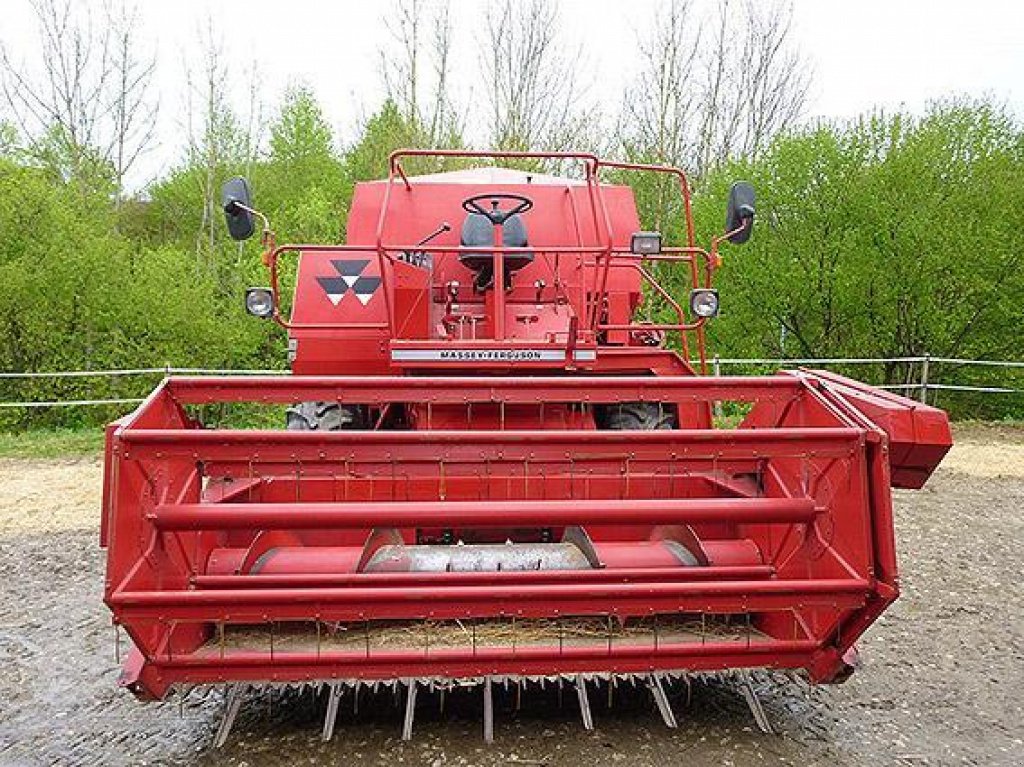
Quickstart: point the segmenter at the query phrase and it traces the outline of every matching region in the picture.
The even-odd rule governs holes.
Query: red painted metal
[[[440,573],[430,572],[391,572],[350,574],[317,572],[305,573],[300,569],[308,566],[308,559],[303,557],[304,562],[295,564],[292,572],[281,574],[268,573],[264,570],[250,575],[203,575],[194,577],[190,582],[198,588],[337,587],[360,585],[374,585],[396,587],[422,585],[433,586],[504,583],[509,584],[561,582],[579,580],[579,572],[570,570],[470,571]],[[728,580],[766,578],[774,574],[773,568],[767,565],[715,566],[676,568],[671,577],[681,580]],[[666,578],[662,568],[613,568],[587,572],[587,580],[595,582],[615,581],[624,583],[652,581]],[[311,547],[294,551],[308,553]]]
[[[808,523],[815,515],[814,501],[807,499],[778,499],[760,498],[740,499],[719,498],[715,499],[598,499],[582,501],[493,501],[483,506],[475,501],[358,502],[195,504],[158,505],[151,519],[157,530],[275,529],[368,528],[387,526],[401,527],[472,526],[477,527],[518,525],[525,526],[547,526],[628,524],[638,517],[654,524],[712,522],[747,523]]]
[[[126,591],[110,595],[108,603],[126,622],[152,620],[261,623],[271,614],[279,621],[305,621],[313,613],[325,621],[353,622],[367,620],[445,620],[506,617],[541,618],[564,616],[601,616],[644,617],[652,614],[701,612],[732,614],[784,609],[795,603],[834,610],[862,607],[871,583],[852,579],[807,580],[773,580],[712,582],[595,584],[588,583],[512,585],[382,588],[281,588],[275,589]]]
[[[648,345],[653,331],[673,332],[703,367],[705,320],[686,316],[685,302],[658,285],[644,262],[657,259],[681,268],[693,287],[710,285],[719,262],[718,237],[707,250],[694,245],[688,184],[678,169],[605,162],[591,155],[405,150],[391,156],[388,180],[357,185],[343,246],[271,245],[265,257],[277,295],[280,257],[297,253],[299,266],[291,317],[278,316],[294,348],[293,376],[167,378],[135,412],[107,428],[101,542],[108,549],[105,600],[135,645],[121,680],[142,697],[161,697],[176,683],[243,681],[704,670],[759,666],[806,669],[816,681],[839,681],[849,674],[842,657],[899,593],[890,486],[920,487],[951,444],[944,413],[831,374],[800,370],[761,377],[696,376],[687,356]],[[225,628],[255,627],[272,636],[340,622],[369,631],[376,622],[599,617],[652,621],[682,614],[698,620],[729,614],[745,635],[628,644],[562,645],[347,651],[215,644]],[[564,540],[586,552],[587,568],[556,570],[358,572],[382,540],[397,546],[528,545]],[[601,180],[608,171],[666,173],[677,181],[683,202],[686,245],[644,260],[628,252],[630,235],[641,227],[630,189]],[[202,406],[245,402],[274,408],[310,400],[361,409],[369,427],[343,431],[205,428],[197,418]],[[461,200],[484,192],[527,195],[535,206],[521,217],[530,234],[526,248],[460,246]],[[583,172],[576,180],[490,168],[415,178],[404,166],[425,157],[574,161]],[[674,429],[604,430],[607,412],[656,406],[674,418]],[[477,290],[460,254],[494,253],[497,286],[508,273],[508,290]],[[677,309],[676,321],[645,326],[636,318],[644,282]],[[722,428],[711,418],[715,404],[724,402],[746,414],[736,428]],[[533,263],[509,271],[509,255],[533,252]],[[413,244],[435,230],[442,232],[426,246]]]
[[[336,679],[389,680],[397,678],[477,677],[502,673],[510,655],[514,655],[516,672],[525,675],[550,675],[552,667],[565,674],[604,672],[647,674],[653,669],[671,668],[697,671],[755,667],[799,668],[824,654],[814,639],[788,639],[771,642],[753,640],[748,643],[710,641],[701,643],[666,643],[611,647],[516,648],[515,654],[506,649],[479,648],[474,652],[433,649],[416,652],[337,653],[333,652],[278,653],[270,663],[266,652],[218,653],[215,648],[199,653],[155,657],[147,663],[136,650],[127,658],[121,683],[142,697],[163,697],[172,685],[254,680],[281,681]]]
[[[582,394],[579,379],[572,377],[461,377],[421,376],[389,377],[257,376],[235,377],[171,377],[162,386],[168,396],[182,404],[208,404],[222,402],[257,402],[289,404],[297,400],[370,401],[377,403],[419,401],[437,404],[463,405],[467,403],[502,402],[509,404],[534,404],[574,400]],[[655,402],[690,398],[703,401],[710,399],[750,402],[775,397],[788,400],[801,394],[805,387],[800,379],[788,373],[754,378],[747,376],[724,376],[712,378],[604,375],[587,379],[587,395],[592,402],[621,403],[643,400]]]

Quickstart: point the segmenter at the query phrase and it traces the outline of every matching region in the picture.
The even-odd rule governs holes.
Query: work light
[[[261,288],[257,287],[247,289],[245,296],[245,306],[248,313],[254,316],[262,318],[268,318],[272,316],[274,308],[273,291],[268,288]]]
[[[719,309],[719,299],[717,290],[713,289],[693,289],[690,295],[690,308],[692,313],[697,317],[708,318],[717,316]]]
[[[631,245],[630,249],[633,254],[640,255],[655,255],[661,253],[661,248],[662,236],[660,232],[642,231],[633,233],[631,239]]]

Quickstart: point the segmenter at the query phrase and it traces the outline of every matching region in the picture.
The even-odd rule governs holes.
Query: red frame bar
[[[450,619],[506,617],[538,618],[565,616],[600,615],[642,616],[663,613],[742,613],[790,609],[797,603],[804,606],[817,604],[842,609],[862,607],[871,591],[872,581],[857,579],[771,580],[707,582],[587,583],[583,573],[579,582],[523,585],[452,586],[442,589],[433,586],[401,588],[374,587],[148,591],[118,591],[109,596],[108,603],[122,621],[141,620],[253,623],[265,622],[270,614],[278,621],[308,621],[312,614],[331,621]]]
[[[626,455],[633,461],[663,461],[671,453],[690,461],[721,461],[804,455],[812,451],[819,457],[850,457],[864,432],[850,428],[813,428],[767,429],[751,430],[671,430],[644,432],[582,431],[357,431],[311,432],[266,430],[236,431],[185,429],[133,429],[122,432],[126,459],[183,457],[195,460],[251,463],[253,450],[258,450],[261,464],[336,461],[358,456],[358,463],[394,463],[394,456],[402,453],[404,463],[450,461],[473,462],[501,460],[505,462],[526,460],[585,463],[589,460],[620,459]]]
[[[398,527],[541,525],[556,527],[585,524],[631,524],[639,520],[651,524],[669,524],[711,522],[749,523],[810,523],[817,512],[813,500],[784,498],[717,498],[713,499],[648,499],[564,501],[556,500],[534,501],[424,501],[246,503],[205,503],[160,505],[149,517],[159,530],[370,528],[385,526]]]
[[[421,652],[374,651],[370,653],[352,652],[289,653],[226,652],[221,656],[216,646],[209,646],[204,653],[153,657],[153,670],[189,682],[262,679],[291,680],[330,678],[386,679],[440,676],[463,678],[502,674],[541,675],[556,673],[614,672],[625,673],[667,669],[708,670],[765,666],[784,668],[805,666],[810,655],[820,649],[818,641],[805,639],[765,641],[759,638],[749,641],[675,643],[589,647],[517,647],[513,655],[508,648],[481,647],[471,650],[425,649]]]
[[[570,582],[579,581],[581,573],[575,570],[525,570],[519,571],[389,572],[342,574],[322,574],[318,573],[292,574],[198,575],[189,580],[198,589],[266,588],[307,588],[365,586],[388,586],[392,587],[421,586],[446,587],[450,585],[523,584]],[[733,566],[705,566],[674,569],[671,575],[675,581],[706,580],[739,580],[772,577],[776,571],[771,565],[737,565]],[[646,582],[664,580],[667,574],[663,568],[608,568],[585,571],[586,579],[593,582]]]
[[[741,376],[704,377],[700,376],[527,376],[505,377],[441,376],[418,377],[408,376],[208,376],[167,378],[156,391],[165,390],[180,404],[198,404],[227,402],[269,402],[285,404],[307,400],[331,400],[356,403],[419,402],[438,404],[464,404],[472,402],[504,402],[508,404],[529,404],[578,401],[607,404],[641,401],[676,401],[682,399],[707,402],[718,400],[752,401],[763,400],[774,395],[794,397],[807,386],[806,380],[797,375],[784,373],[759,377]]]
[[[393,254],[413,250],[426,253],[495,253],[501,257],[517,253],[562,254],[590,254],[599,255],[605,253],[604,247],[550,246],[543,248],[493,246],[489,248],[466,246],[438,246],[411,244],[383,244],[379,246],[359,245],[341,245],[294,243],[276,246],[263,255],[268,268],[273,299],[273,320],[282,327],[289,330],[385,329],[394,337],[395,320],[390,293],[387,289],[387,268],[394,260]],[[285,253],[300,253],[306,250],[336,253],[371,253],[377,255],[386,305],[387,322],[371,323],[294,323],[282,316],[280,309],[280,291],[278,260]]]

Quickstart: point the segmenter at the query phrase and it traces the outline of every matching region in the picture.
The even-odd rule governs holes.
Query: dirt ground
[[[143,705],[115,686],[114,634],[101,601],[102,554],[97,545],[100,468],[98,460],[0,461],[0,764],[208,764],[531,765],[769,765],[1020,765],[1024,756],[1024,430],[976,426],[958,429],[957,445],[923,491],[895,493],[904,596],[869,632],[860,645],[863,667],[843,686],[813,688],[787,677],[758,677],[761,695],[777,735],[758,732],[737,687],[727,683],[694,684],[688,701],[685,687],[672,692],[680,729],[666,730],[646,693],[620,694],[611,712],[594,698],[596,731],[584,732],[569,695],[563,708],[550,693],[527,693],[518,713],[509,694],[497,698],[495,744],[486,747],[480,736],[479,699],[453,697],[441,714],[435,697],[421,695],[413,742],[400,741],[401,712],[385,693],[363,704],[357,716],[344,704],[332,742],[319,741],[324,704],[308,694],[278,694],[247,703],[224,750],[210,747],[223,706],[219,689],[185,702]]]

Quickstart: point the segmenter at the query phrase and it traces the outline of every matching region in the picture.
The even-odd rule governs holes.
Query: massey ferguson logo
[[[337,306],[349,291],[353,292],[363,306],[367,305],[381,283],[381,278],[377,276],[362,276],[363,271],[370,264],[370,259],[341,259],[330,261],[339,276],[317,277],[318,283],[322,286],[333,305]]]
[[[488,350],[474,350],[463,349],[459,350],[441,350],[439,354],[439,360],[476,361],[540,361],[543,357],[543,352],[535,350],[494,349]]]

